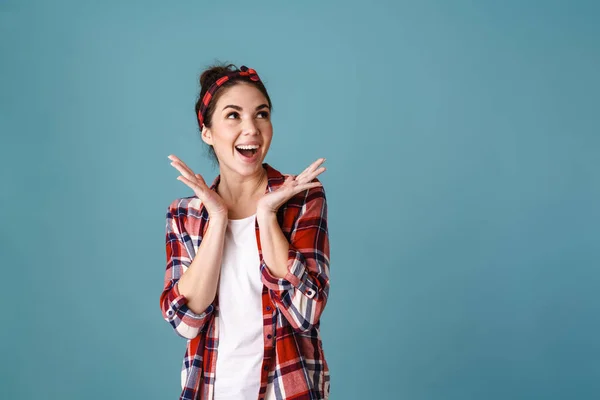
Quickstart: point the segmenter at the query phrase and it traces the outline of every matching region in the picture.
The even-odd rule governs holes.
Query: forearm
[[[181,295],[185,296],[188,308],[193,312],[199,314],[203,312],[213,301],[215,297],[221,269],[224,241],[227,224],[227,218],[211,218],[207,229],[203,237],[202,241],[194,258],[188,268],[178,281],[178,288]]]
[[[275,277],[284,279],[288,271],[287,264],[288,259],[289,243],[285,237],[278,223],[276,214],[272,212],[258,212],[257,218],[260,234],[261,249],[264,261],[271,274]]]
[[[301,212],[294,220],[289,237],[284,235],[278,223],[275,213],[256,215],[259,223],[263,266],[261,267],[262,282],[269,290],[272,299],[278,309],[294,329],[300,332],[307,332],[317,325],[327,302],[329,290],[329,244],[327,224],[327,208],[325,196],[322,188],[314,188],[306,197]]]

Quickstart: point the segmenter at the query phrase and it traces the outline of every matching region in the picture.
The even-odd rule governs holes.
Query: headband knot
[[[239,75],[242,76],[248,76],[251,80],[255,81],[259,81],[260,80],[255,70],[251,68],[249,68],[245,66],[241,66],[240,69]]]
[[[202,99],[198,113],[198,118],[201,130],[204,124],[205,113],[215,92],[227,81],[237,78],[247,78],[256,82],[260,81],[260,78],[255,70],[244,65],[242,65],[238,71],[229,72],[216,80],[208,89]]]

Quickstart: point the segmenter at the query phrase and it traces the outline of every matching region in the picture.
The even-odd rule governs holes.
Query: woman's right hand
[[[171,165],[178,170],[182,175],[176,178],[181,181],[192,189],[196,195],[205,206],[211,218],[218,218],[222,217],[226,219],[228,218],[228,210],[224,201],[217,192],[210,189],[203,178],[200,174],[196,174],[182,161],[174,155],[169,155],[168,158],[172,161]]]

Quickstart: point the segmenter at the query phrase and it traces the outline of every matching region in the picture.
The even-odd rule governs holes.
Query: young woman
[[[266,89],[255,70],[222,65],[209,68],[200,77],[201,89],[196,109],[202,139],[208,146],[219,167],[219,174],[209,188],[201,175],[195,173],[180,159],[171,154],[171,164],[181,175],[177,178],[193,190],[196,196],[177,199],[170,204],[166,218],[166,250],[167,260],[164,289],[160,297],[161,313],[178,334],[188,340],[181,374],[182,392],[179,399],[241,400],[274,399],[315,400],[328,399],[330,380],[319,331],[320,318],[329,297],[329,246],[326,197],[322,184],[316,177],[324,171],[323,158],[317,160],[298,175],[282,174],[264,161],[274,134],[270,117],[272,105]]]

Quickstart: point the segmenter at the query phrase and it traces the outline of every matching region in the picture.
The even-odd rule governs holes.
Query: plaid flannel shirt
[[[265,264],[261,250],[258,224],[255,219],[256,236],[259,252],[261,277],[263,284],[262,299],[264,354],[261,370],[259,400],[320,400],[329,398],[330,380],[328,365],[324,357],[319,328],[321,315],[327,302],[329,289],[329,247],[326,198],[323,186],[306,190],[294,196],[279,209],[277,215],[278,222],[290,245],[287,264],[288,274],[282,279],[272,276]],[[200,314],[193,313],[186,305],[187,299],[178,292],[178,281],[193,260],[209,223],[209,214],[196,196],[174,200],[169,206],[166,218],[166,253],[167,259],[164,288],[160,296],[160,306],[164,318],[174,329],[178,335],[188,339],[181,372],[182,391],[179,400],[212,400],[214,396],[215,369],[218,346],[218,322],[219,314],[218,297]],[[264,162],[268,178],[267,192],[276,190],[284,181],[286,176]],[[209,188],[215,191],[220,179],[219,174]]]

